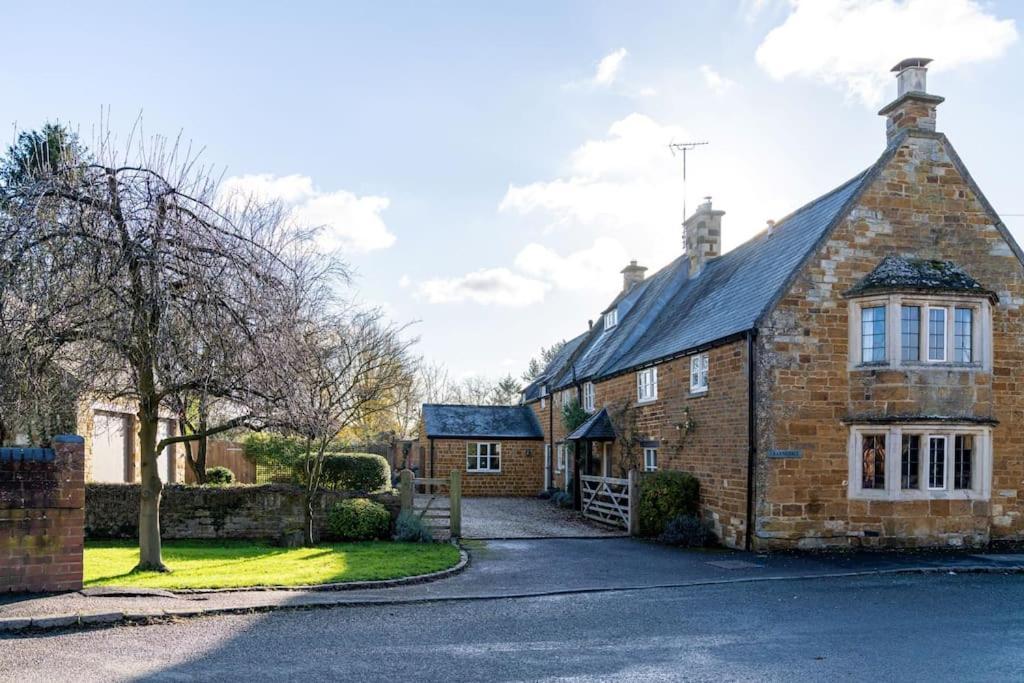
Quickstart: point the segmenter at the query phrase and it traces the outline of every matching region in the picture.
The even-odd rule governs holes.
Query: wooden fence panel
[[[233,472],[237,483],[250,484],[256,483],[256,465],[244,457],[242,444],[228,441],[210,440],[208,444],[206,469],[218,466],[226,467]],[[196,480],[191,468],[186,466],[186,483],[195,484]]]

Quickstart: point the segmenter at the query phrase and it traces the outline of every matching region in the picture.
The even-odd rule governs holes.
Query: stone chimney
[[[936,108],[945,98],[927,93],[926,87],[927,65],[933,60],[926,58],[909,58],[902,61],[891,70],[897,74],[898,93],[896,99],[881,110],[879,114],[887,117],[886,128],[887,141],[891,142],[901,131],[909,129],[931,131],[936,131]]]
[[[684,221],[684,237],[686,252],[689,259],[689,278],[698,276],[707,262],[721,254],[721,218],[726,212],[712,209],[711,197],[705,197],[704,203],[700,204],[694,213]]]
[[[629,264],[621,272],[623,275],[623,292],[628,291],[644,280],[647,268],[638,265],[636,260],[631,260]]]

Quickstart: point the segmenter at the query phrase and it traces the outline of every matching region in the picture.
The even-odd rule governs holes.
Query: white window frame
[[[637,403],[649,403],[657,400],[658,395],[657,384],[657,367],[654,366],[636,371],[637,391]]]
[[[561,397],[561,406],[564,408],[568,407],[571,403],[573,396],[573,391],[567,389],[562,392]]]
[[[540,406],[541,410],[547,409],[546,408],[546,397],[542,396],[540,400]]]
[[[709,383],[708,379],[709,361],[709,353],[703,353],[692,356],[690,360],[690,394],[700,394],[708,392]]]
[[[949,355],[950,319],[948,307],[929,305],[926,310],[927,314],[927,321],[922,325],[927,333],[927,339],[925,344],[926,354],[923,360],[928,363],[946,363]],[[932,358],[932,348],[931,320],[933,311],[942,313],[943,334],[942,356],[938,358]]]
[[[658,470],[657,456],[658,452],[658,447],[646,447],[643,449],[644,465],[644,471],[649,472],[653,472]]]
[[[562,444],[557,444],[557,449],[556,472],[563,472],[566,467],[566,446],[563,442]]]
[[[593,383],[588,381],[583,385],[583,407],[586,412],[594,412],[595,408],[595,387]]]
[[[500,442],[491,442],[468,442],[466,456],[466,470],[468,474],[501,474],[501,446]],[[498,459],[498,468],[491,467],[491,459],[495,457]],[[486,458],[487,462],[487,466],[482,468],[479,466],[481,458]],[[470,467],[470,458],[474,458],[476,462],[476,467]],[[481,454],[481,446],[487,446],[487,454]],[[470,453],[471,448],[474,452]]]
[[[908,294],[890,294],[852,299],[849,303],[849,370],[882,366],[922,369],[939,368],[946,370],[992,370],[992,304],[987,298]],[[884,361],[862,362],[862,309],[882,305],[886,306],[886,351]],[[920,309],[918,337],[918,361],[902,360],[902,306],[914,306]],[[957,362],[955,358],[955,311],[959,308],[971,309],[971,362]],[[929,351],[930,341],[930,310],[945,309],[944,355],[942,360],[931,360]]]
[[[604,331],[608,331],[618,325],[617,307],[604,314],[604,326],[603,324]]]
[[[989,500],[991,496],[993,451],[992,446],[992,430],[990,426],[967,424],[926,424],[866,425],[850,426],[848,446],[849,469],[848,474],[848,495],[849,499],[902,501],[925,500]],[[862,465],[861,461],[864,435],[886,434],[885,487],[878,489],[866,489],[862,487]],[[957,435],[973,436],[971,475],[971,487],[966,489],[954,489],[955,439]],[[902,489],[902,443],[904,434],[919,436],[918,488]],[[930,488],[929,469],[932,439],[943,439],[945,443],[945,459],[942,488]]]

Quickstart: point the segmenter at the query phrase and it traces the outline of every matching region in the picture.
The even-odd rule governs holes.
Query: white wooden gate
[[[627,479],[586,475],[580,475],[581,511],[583,516],[604,523],[624,528],[631,533],[635,532],[636,518],[635,514],[636,502],[636,481],[635,470],[631,470]]]

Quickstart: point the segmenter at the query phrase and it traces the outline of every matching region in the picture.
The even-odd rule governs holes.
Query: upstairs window
[[[961,363],[973,363],[973,308],[954,308],[954,362]]]
[[[991,306],[988,300],[905,294],[888,295],[851,301],[850,356],[852,366],[862,364],[923,367],[940,364],[946,367],[991,367]]]
[[[869,306],[863,308],[861,312],[861,338],[862,356],[861,361],[865,363],[872,363],[886,360],[886,306]]]
[[[656,400],[657,396],[657,367],[643,369],[636,373],[637,381],[637,401],[641,403],[650,402]]]
[[[569,390],[564,390],[561,395],[561,404],[563,408],[567,407],[572,403],[573,393]]]
[[[701,393],[708,391],[708,377],[709,357],[707,353],[703,353],[691,357],[690,362],[690,389],[691,393]]]
[[[604,328],[606,331],[611,329],[616,326],[618,321],[617,316],[617,309],[613,309],[604,314]]]
[[[583,387],[583,408],[588,412],[593,412],[595,409],[595,388],[593,382],[586,382]]]

